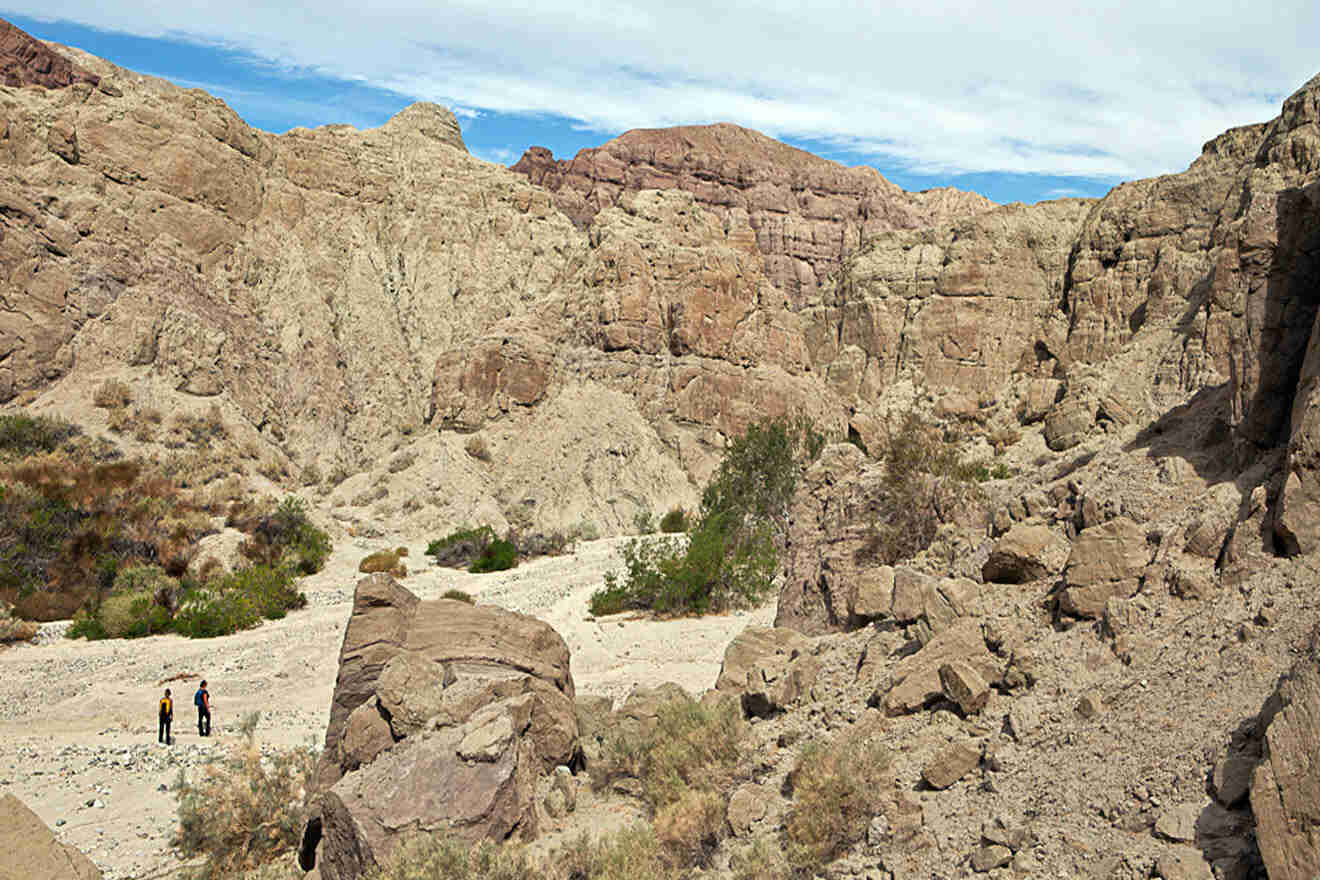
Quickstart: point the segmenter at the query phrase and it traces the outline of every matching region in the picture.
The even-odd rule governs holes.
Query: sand
[[[193,773],[212,755],[237,743],[243,717],[258,711],[257,740],[266,749],[319,744],[323,736],[359,559],[389,545],[384,541],[347,538],[339,541],[324,571],[303,581],[309,607],[246,632],[207,641],[168,636],[91,643],[59,637],[66,624],[45,624],[40,642],[0,651],[0,791],[11,792],[28,804],[61,838],[89,855],[109,879],[170,877],[181,864],[169,846],[178,808],[171,786],[181,769]],[[408,542],[411,573],[402,583],[425,600],[456,587],[487,603],[538,616],[559,630],[572,651],[572,670],[579,693],[624,697],[635,686],[674,681],[696,694],[713,685],[727,643],[748,625],[770,625],[774,602],[753,611],[677,621],[653,621],[630,615],[591,619],[586,603],[609,569],[619,567],[620,538],[580,543],[572,554],[530,561],[509,572],[478,575],[436,567],[423,555],[425,541]],[[198,737],[192,695],[202,677],[208,679],[213,705],[213,737]],[[156,706],[166,685],[175,697],[174,746],[157,745]]]

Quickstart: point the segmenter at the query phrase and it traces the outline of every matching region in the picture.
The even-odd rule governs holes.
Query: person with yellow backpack
[[[171,729],[173,714],[173,703],[171,695],[171,690],[166,688],[159,706],[159,729],[158,734],[159,742],[168,745],[172,744]]]

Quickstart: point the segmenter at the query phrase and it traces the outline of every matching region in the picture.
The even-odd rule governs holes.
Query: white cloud
[[[1009,172],[1127,179],[1178,170],[1195,158],[1202,143],[1226,128],[1275,116],[1280,100],[1317,71],[1313,36],[1320,31],[1320,4],[1303,0],[1248,5],[1244,0],[1093,1],[1084,7],[1020,0],[897,0],[886,5],[823,0],[809,4],[779,0],[666,0],[571,0],[448,0],[440,5],[417,0],[323,1],[313,9],[272,0],[145,0],[8,1],[9,10],[44,20],[64,20],[146,36],[169,36],[242,50],[276,66],[361,81],[474,112],[558,113],[607,134],[642,126],[731,121],[775,135],[816,139],[928,173]]]

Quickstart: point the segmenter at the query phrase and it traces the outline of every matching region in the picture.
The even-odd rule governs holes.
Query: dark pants
[[[209,736],[211,731],[211,716],[209,708],[198,706],[198,727],[200,736]]]
[[[172,717],[162,715],[159,719],[159,742],[167,744],[171,743],[171,734],[170,730],[172,722]]]

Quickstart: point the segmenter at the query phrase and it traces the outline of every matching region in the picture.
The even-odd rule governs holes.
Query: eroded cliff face
[[[5,57],[33,75],[67,69],[47,87],[0,89],[9,124],[0,146],[0,398],[74,409],[106,375],[130,380],[163,410],[220,404],[237,443],[255,444],[297,469],[395,471],[395,451],[439,436],[416,454],[439,462],[415,491],[448,499],[437,518],[498,521],[516,508],[536,521],[589,514],[608,530],[627,527],[635,511],[691,501],[727,438],[761,416],[804,412],[835,435],[875,436],[895,407],[923,397],[962,421],[1001,427],[1042,423],[1049,448],[1064,450],[1103,430],[1148,423],[1203,391],[1223,388],[1241,455],[1291,442],[1291,477],[1270,496],[1284,549],[1312,547],[1306,512],[1313,503],[1310,398],[1317,368],[1306,360],[1316,313],[1316,80],[1289,99],[1277,121],[1235,129],[1213,140],[1185,173],[1121,185],[1104,199],[1001,206],[955,190],[905,193],[869,169],[848,169],[732,125],[631,132],[565,163],[533,148],[512,172],[470,157],[451,113],[417,104],[372,132],[337,126],[272,135],[249,128],[222,102],[63,48],[49,64],[36,41]],[[548,481],[530,462],[536,442],[562,448],[565,468]],[[489,460],[461,453],[471,434],[495,447]]]
[[[869,167],[847,168],[733,124],[632,130],[597,148],[581,150],[572,160],[556,160],[546,148],[532,147],[512,169],[553,193],[557,206],[579,226],[588,226],[602,210],[639,191],[649,189],[676,190],[692,193],[698,205],[716,214],[727,226],[748,228],[764,261],[767,278],[799,307],[836,271],[842,261],[879,233],[893,229],[918,227],[971,215],[990,208],[994,203],[976,194],[946,188],[917,193],[906,192]]]

